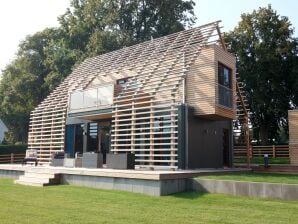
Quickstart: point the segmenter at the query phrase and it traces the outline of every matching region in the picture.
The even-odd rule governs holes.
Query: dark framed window
[[[219,104],[226,107],[231,108],[233,107],[232,103],[233,99],[232,82],[232,70],[226,66],[221,63],[218,63],[218,96]]]
[[[218,82],[219,84],[224,86],[228,88],[232,88],[232,70],[226,66],[221,63],[218,63]]]
[[[129,79],[127,76],[126,78],[120,79],[119,78],[116,82],[116,84],[121,86],[125,85],[125,84],[128,80]]]

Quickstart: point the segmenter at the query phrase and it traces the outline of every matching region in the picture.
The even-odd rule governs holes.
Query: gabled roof
[[[192,56],[197,56],[203,46],[214,43],[218,43],[220,40],[220,35],[218,25],[220,21],[216,21],[202,26],[182,31],[148,41],[128,47],[87,59],[77,68],[33,111],[38,111],[43,110],[44,106],[48,106],[52,109],[55,107],[61,108],[66,106],[65,104],[67,100],[68,94],[75,90],[84,89],[94,78],[100,74],[123,69],[133,69],[139,62],[143,64],[142,70],[149,67],[157,61],[163,59],[166,53],[170,52],[175,53],[179,50],[184,54],[184,60],[188,63]],[[143,73],[140,69],[139,74]]]

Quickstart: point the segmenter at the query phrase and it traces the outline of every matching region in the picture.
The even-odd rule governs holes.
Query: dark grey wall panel
[[[231,137],[232,133],[231,126],[231,121],[228,120],[224,121],[217,121],[205,119],[193,116],[189,110],[188,123],[188,168],[218,168],[223,167],[223,129],[228,129],[230,134],[229,141],[229,154],[231,155],[232,145]],[[229,165],[231,165],[231,156],[230,157]]]

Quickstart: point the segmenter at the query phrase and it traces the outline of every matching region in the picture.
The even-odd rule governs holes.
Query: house
[[[232,122],[236,115],[236,94],[235,57],[226,50],[219,28],[219,22],[214,22],[199,27],[183,31],[94,57],[86,60],[69,76],[39,105],[31,113],[28,148],[39,150],[39,162],[45,164],[49,162],[51,153],[58,151],[64,151],[73,157],[77,153],[81,153],[90,151],[103,153],[105,158],[106,153],[125,153],[129,152],[135,154],[136,167],[183,169],[231,166],[233,141],[232,132]]]
[[[9,131],[8,130],[6,126],[0,118],[0,144],[3,142],[4,138],[5,132]]]

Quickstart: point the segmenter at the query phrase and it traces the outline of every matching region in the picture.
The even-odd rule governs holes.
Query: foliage
[[[269,6],[255,10],[250,14],[242,14],[241,20],[236,28],[225,36],[226,41],[229,45],[230,50],[235,53],[237,60],[237,69],[241,79],[244,83],[248,99],[249,106],[252,112],[251,119],[254,129],[255,138],[265,144],[277,138],[280,129],[284,127],[287,131],[287,110],[297,105],[297,99],[298,95],[297,88],[298,78],[297,61],[297,42],[293,37],[293,29],[290,22],[287,17],[281,17]]]
[[[191,0],[133,0],[129,1],[121,0],[71,0],[71,8],[67,9],[66,13],[58,18],[60,25],[58,28],[48,28],[31,36],[27,36],[25,40],[20,44],[15,60],[10,63],[2,72],[2,80],[0,80],[0,116],[7,125],[9,131],[6,136],[6,141],[10,143],[18,141],[26,142],[29,123],[30,112],[58,85],[71,73],[75,66],[81,62],[86,58],[111,51],[119,48],[150,39],[152,37],[158,37],[182,30],[187,26],[193,25],[194,19],[193,10],[194,2]]]
[[[27,149],[27,145],[0,145],[0,154],[4,154],[17,153],[25,153],[26,149]]]
[[[178,224],[203,223],[260,223],[264,224],[285,223],[296,223],[298,218],[297,210],[298,206],[297,202],[265,199],[260,199],[213,194],[205,194],[194,192],[188,192],[177,194],[170,196],[157,197],[125,192],[109,190],[101,190],[83,187],[79,187],[67,185],[61,186],[54,186],[42,188],[30,187],[13,184],[12,180],[4,179],[0,179],[0,208],[0,212],[1,222],[6,224],[19,223],[53,223],[62,224],[70,223],[74,224],[81,223],[111,223],[116,224],[121,223],[165,223]]]

